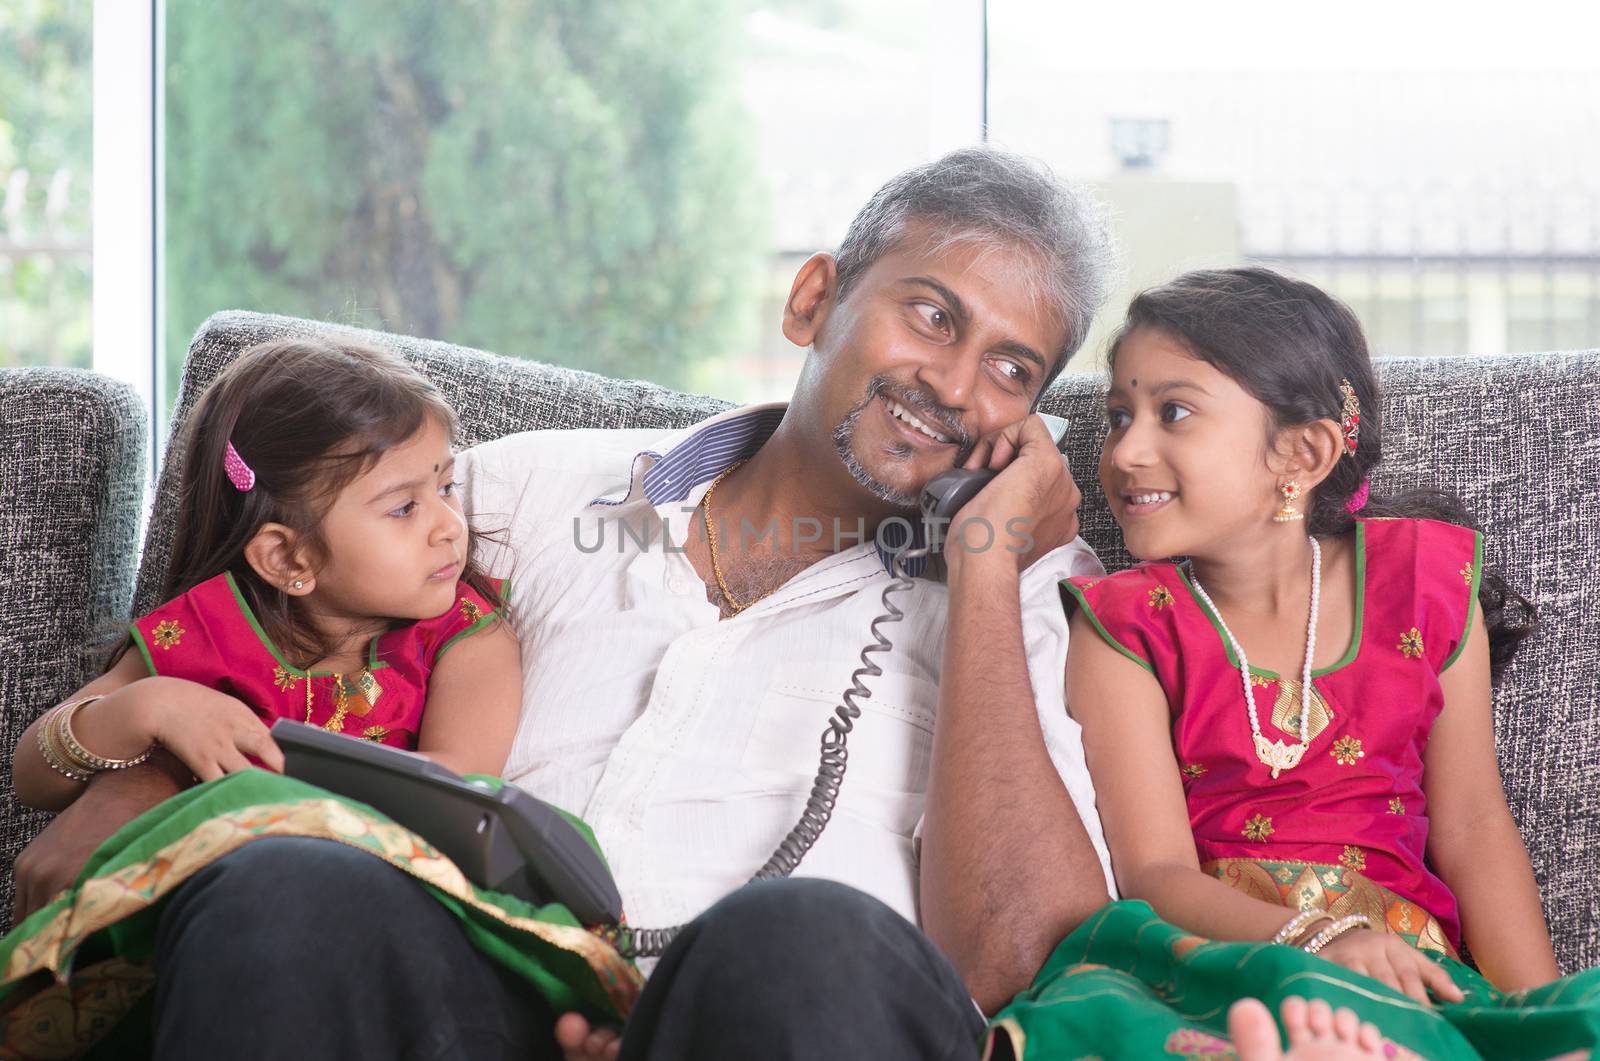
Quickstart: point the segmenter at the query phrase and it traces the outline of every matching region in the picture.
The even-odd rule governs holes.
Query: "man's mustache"
[[[885,376],[875,376],[869,382],[865,398],[860,407],[862,411],[871,401],[880,396],[887,397],[914,411],[918,417],[955,441],[958,451],[955,462],[958,467],[971,452],[977,440],[963,425],[957,412],[944,405],[925,391],[906,387]]]

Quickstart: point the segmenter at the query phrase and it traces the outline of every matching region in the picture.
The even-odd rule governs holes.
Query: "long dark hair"
[[[1313,285],[1261,268],[1193,271],[1135,297],[1108,353],[1113,364],[1120,344],[1137,328],[1154,328],[1182,342],[1192,355],[1231,377],[1268,409],[1278,429],[1325,419],[1342,420],[1341,379],[1350,381],[1360,405],[1359,443],[1312,492],[1307,505],[1308,530],[1314,535],[1335,536],[1350,532],[1356,519],[1345,507],[1383,458],[1382,402],[1367,345],[1357,319],[1347,306]],[[1500,571],[1486,568],[1481,574],[1479,600],[1489,638],[1492,674],[1498,677],[1519,646],[1538,626],[1534,605],[1508,585]],[[1460,498],[1439,489],[1415,489],[1389,496],[1370,495],[1359,513],[1363,517],[1401,517],[1437,520],[1479,529]]]
[[[337,650],[300,612],[298,599],[262,579],[246,559],[244,549],[265,523],[288,525],[317,554],[326,552],[318,527],[339,491],[372,466],[384,452],[411,439],[431,418],[457,438],[455,414],[434,386],[399,357],[369,348],[326,340],[280,340],[259,344],[241,353],[206,390],[183,431],[183,475],[171,564],[163,597],[169,600],[220,574],[229,571],[269,637],[298,665],[307,666]],[[470,531],[463,579],[489,601],[503,605],[497,586],[484,575],[475,556],[476,537]],[[229,440],[257,478],[250,491],[237,490],[223,468]]]

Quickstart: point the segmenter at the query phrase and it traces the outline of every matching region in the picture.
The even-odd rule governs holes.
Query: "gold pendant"
[[[1253,735],[1256,754],[1259,761],[1270,768],[1272,778],[1277,779],[1281,771],[1292,769],[1299,764],[1307,748],[1305,744],[1286,745],[1281,741],[1269,742],[1264,735],[1258,733]]]

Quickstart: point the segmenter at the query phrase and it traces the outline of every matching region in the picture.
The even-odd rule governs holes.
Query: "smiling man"
[[[1097,213],[1045,172],[1006,153],[972,148],[894,177],[861,211],[836,254],[816,254],[801,267],[784,308],[784,335],[810,352],[790,403],[735,409],[683,431],[547,431],[507,437],[461,455],[467,511],[480,526],[507,528],[502,552],[484,558],[494,574],[514,576],[512,614],[523,648],[523,715],[505,777],[588,821],[607,853],[633,928],[684,926],[660,959],[622,1037],[534,1006],[408,878],[358,852],[264,839],[223,860],[166,918],[156,1024],[160,1056],[436,1057],[593,1056],[714,1059],[976,1057],[984,1023],[972,999],[991,1011],[1025,986],[1053,943],[1107,898],[1108,869],[1078,738],[1060,700],[1067,630],[1055,583],[1100,567],[1076,534],[1077,489],[1031,408],[1083,338],[1107,288],[1108,242]],[[866,657],[892,581],[888,546],[901,544],[921,485],[962,461],[1004,468],[973,509],[1002,528],[1009,512],[1037,513],[1020,552],[931,563],[893,597],[904,618],[877,627],[894,648]],[[764,865],[788,869],[775,853],[815,793],[820,738],[865,658],[882,669],[867,676],[836,806],[791,879],[746,883]],[[985,615],[1020,600],[1038,706],[1023,674],[996,688],[940,689],[946,651],[982,655]],[[953,616],[947,580],[967,569],[993,587]],[[988,810],[999,802],[1039,808],[1026,835]],[[213,1013],[237,1011],[240,997],[266,1016],[245,1034]],[[366,944],[392,938],[375,959]]]

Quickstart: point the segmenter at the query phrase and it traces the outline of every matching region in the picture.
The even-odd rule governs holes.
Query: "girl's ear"
[[[1329,476],[1346,449],[1341,427],[1331,419],[1322,419],[1310,423],[1285,429],[1279,437],[1277,451],[1284,463],[1285,475],[1296,480],[1306,492],[1310,492]]]
[[[243,556],[262,580],[293,596],[301,596],[311,593],[315,587],[315,570],[308,550],[293,529],[283,524],[270,522],[263,525],[245,546]]]

